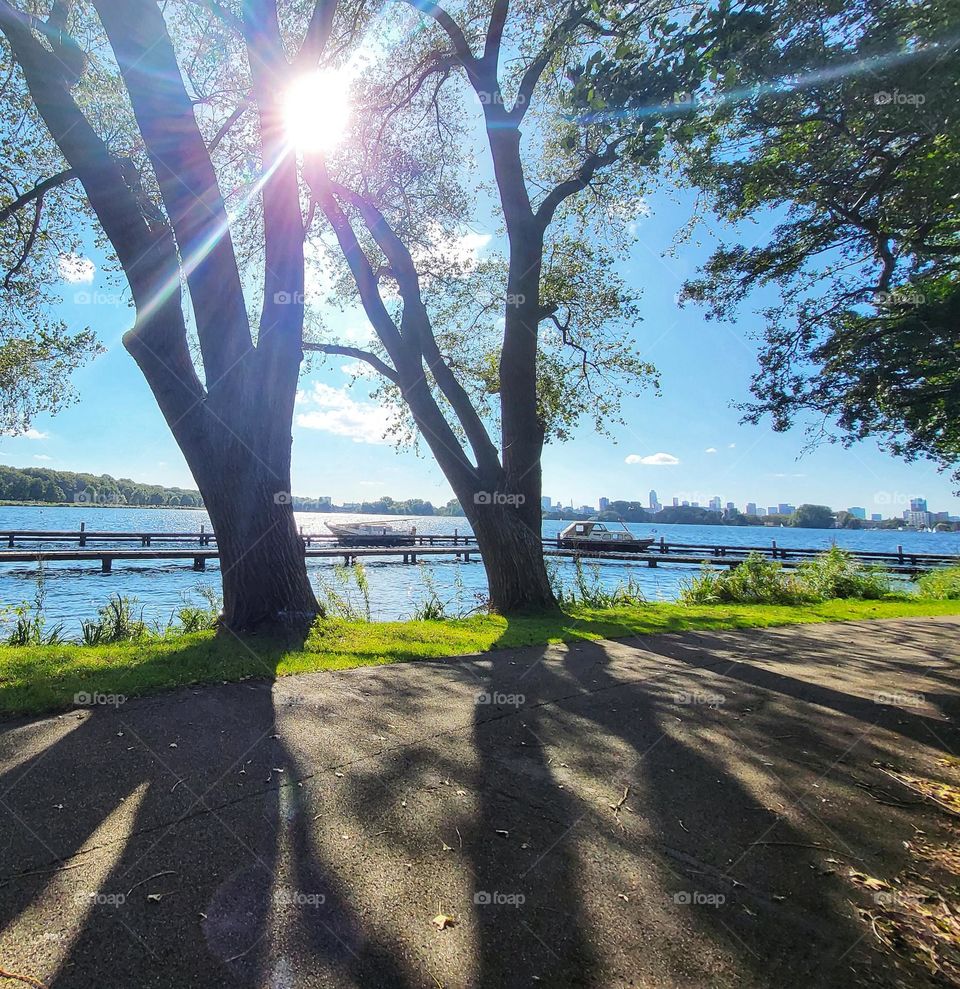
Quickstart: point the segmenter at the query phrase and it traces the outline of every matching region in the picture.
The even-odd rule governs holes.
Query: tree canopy
[[[722,43],[714,51],[715,77],[694,100],[696,112],[682,134],[685,173],[725,220],[761,223],[765,230],[755,241],[723,244],[686,289],[687,296],[703,303],[712,317],[734,319],[755,290],[770,287],[779,297],[761,311],[765,338],[752,388],[754,400],[742,405],[747,422],[769,417],[778,432],[803,422],[814,439],[838,439],[847,444],[874,435],[892,452],[906,458],[927,457],[948,468],[960,460],[960,304],[958,278],[960,255],[960,68],[956,0],[921,3],[860,0],[856,4],[765,1],[729,5]]]

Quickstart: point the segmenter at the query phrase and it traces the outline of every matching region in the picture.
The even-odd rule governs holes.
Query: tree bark
[[[305,634],[320,610],[307,574],[303,540],[299,536],[287,492],[277,492],[274,477],[257,463],[242,465],[233,462],[222,466],[218,481],[208,483],[202,494],[217,537],[223,590],[221,625],[237,634],[264,633]]]
[[[545,565],[540,527],[532,528],[513,505],[483,504],[464,508],[475,533],[487,575],[491,610],[503,615],[550,611],[558,607]]]

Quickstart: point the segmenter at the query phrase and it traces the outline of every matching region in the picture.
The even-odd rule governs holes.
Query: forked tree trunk
[[[216,535],[219,553],[223,592],[222,626],[232,632],[294,635],[305,634],[320,609],[307,574],[304,545],[296,526],[291,502],[290,459],[292,442],[288,428],[266,416],[253,400],[245,414],[234,416],[234,430],[216,430],[213,435],[205,434],[199,440],[175,427],[175,432],[197,482]]]

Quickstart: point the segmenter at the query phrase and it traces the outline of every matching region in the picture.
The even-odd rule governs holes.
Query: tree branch
[[[4,223],[17,212],[34,200],[44,197],[47,192],[63,185],[78,177],[75,169],[69,168],[58,173],[39,183],[32,189],[20,196],[15,200],[0,210],[0,223]]]
[[[399,377],[396,371],[374,354],[368,351],[353,347],[309,341],[305,341],[303,345],[304,350],[323,353],[331,355],[351,357],[366,362],[380,374],[395,384],[399,384]]]
[[[183,269],[190,293],[209,388],[223,380],[252,347],[243,293],[226,212],[210,157],[199,129],[162,13],[153,0],[93,0],[117,60],[178,243]]]
[[[403,0],[409,5],[420,12],[432,18],[444,31],[452,43],[461,63],[471,77],[475,75],[478,65],[478,61],[471,50],[464,33],[449,14],[441,7],[432,0]]]
[[[603,151],[589,154],[574,177],[559,184],[544,198],[536,212],[536,217],[543,230],[549,225],[557,210],[564,201],[587,187],[599,170],[617,161],[619,146],[626,138],[620,137]]]
[[[190,427],[189,412],[204,396],[190,355],[183,318],[176,248],[170,229],[162,222],[148,224],[134,189],[128,184],[122,163],[112,155],[78,107],[57,67],[57,60],[33,35],[29,19],[5,0],[0,0],[0,25],[23,72],[33,102],[64,157],[75,172],[126,274],[137,309],[137,324],[123,341],[142,367],[166,419],[182,430]]]
[[[295,67],[299,70],[306,70],[316,68],[324,52],[332,34],[333,25],[338,6],[338,0],[317,0],[308,27],[304,41],[294,61]]]
[[[449,402],[462,426],[482,471],[486,472],[499,470],[499,458],[495,447],[469,396],[439,351],[429,315],[423,302],[418,272],[409,251],[381,212],[368,200],[338,183],[331,183],[331,187],[336,194],[351,203],[360,213],[368,229],[387,258],[398,284],[404,304],[404,321],[414,329],[418,353],[422,355],[438,386]]]

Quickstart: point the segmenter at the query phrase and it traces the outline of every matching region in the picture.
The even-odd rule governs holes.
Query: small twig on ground
[[[47,989],[46,984],[30,976],[22,975],[10,972],[0,967],[0,978],[18,981],[41,989]]]
[[[617,814],[622,806],[623,806],[629,795],[629,787],[625,787],[623,795],[620,799],[616,804],[609,804],[610,808]]]
[[[174,870],[166,870],[147,877],[133,885],[126,895],[131,895],[134,890],[140,886],[145,884],[156,878],[162,877],[168,875],[178,875]]]
[[[810,843],[787,841],[774,841],[760,840],[749,843],[752,846],[760,845],[765,846],[775,846],[805,848],[824,851],[828,851],[840,854],[847,854],[833,847],[815,843]]]

